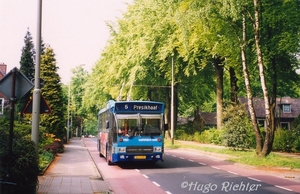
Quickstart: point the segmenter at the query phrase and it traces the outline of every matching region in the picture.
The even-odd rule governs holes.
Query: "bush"
[[[56,155],[58,153],[62,153],[64,149],[64,147],[63,142],[59,139],[54,139],[54,140],[51,144],[47,145],[45,145],[44,150],[48,151],[54,155]]]
[[[299,142],[298,138],[300,137],[294,135],[293,131],[279,128],[275,131],[275,135],[273,145],[273,150],[278,151],[284,151],[288,152],[297,151],[297,149]]]
[[[187,141],[192,141],[193,139],[193,135],[191,134],[186,133],[184,130],[176,130],[175,133],[175,139]]]
[[[212,128],[213,129],[207,129],[200,133],[201,132],[196,132],[194,135],[194,141],[202,143],[210,144],[212,143],[217,145],[221,145],[222,141],[222,135],[223,131]]]
[[[0,181],[14,183],[17,185],[7,184],[1,184],[1,194],[27,193],[29,194],[36,193],[36,189],[38,182],[38,156],[33,142],[27,136],[19,137],[18,133],[14,136],[12,148],[12,154],[13,155],[9,156],[8,139],[9,133],[7,129],[8,125],[9,127],[8,121],[3,120],[3,118],[0,118],[0,140],[1,144],[0,151]],[[9,174],[9,177],[6,176]]]
[[[43,173],[43,171],[50,165],[53,160],[55,156],[54,155],[54,154],[45,150],[42,150],[39,154],[39,172],[42,173]]]
[[[253,133],[251,123],[246,111],[244,109],[242,105],[229,105],[225,110],[223,114],[223,126],[222,126],[224,130],[223,137],[223,142],[225,146],[231,147],[235,149],[241,149],[250,148],[251,142],[251,135],[249,134]]]

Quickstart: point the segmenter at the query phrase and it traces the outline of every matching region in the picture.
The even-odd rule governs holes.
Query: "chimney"
[[[0,63],[0,78],[2,78],[2,76],[6,75],[7,67],[7,65],[3,63]]]

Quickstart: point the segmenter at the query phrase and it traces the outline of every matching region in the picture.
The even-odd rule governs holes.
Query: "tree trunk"
[[[147,93],[147,98],[150,102],[152,99],[152,89],[150,88],[148,88]]]
[[[217,104],[217,129],[221,129],[222,123],[222,119],[223,101],[223,74],[224,72],[222,62],[220,58],[214,58],[213,63],[214,67],[215,67],[217,83],[216,88],[217,100],[216,98]]]
[[[175,84],[174,87],[174,119],[173,117],[174,125],[174,133],[175,133],[177,126],[178,110],[179,101],[178,98],[178,84]]]
[[[238,104],[238,95],[237,97],[238,89],[239,89],[237,84],[238,78],[236,76],[235,71],[233,67],[231,67],[229,68],[230,76],[230,92],[231,90],[230,95],[231,103],[236,104]]]
[[[165,110],[165,116],[164,114],[165,124],[169,125],[168,126],[168,130],[166,134],[165,132],[165,137],[168,139],[172,138],[171,137],[170,129],[171,125],[170,119],[171,117],[171,99],[170,94],[171,96],[171,91],[169,87],[166,87],[165,91],[166,93],[166,97],[165,101],[166,99]]]
[[[268,155],[271,151],[274,137],[274,133],[272,125],[272,118],[273,114],[271,114],[271,110],[269,96],[268,87],[267,89],[264,70],[264,66],[261,48],[259,30],[260,26],[259,9],[259,0],[254,0],[255,17],[254,26],[254,35],[256,48],[259,71],[259,74],[263,93],[264,99],[266,123],[266,135],[262,152],[259,155],[264,157]]]
[[[256,140],[256,153],[257,155],[261,153],[262,149],[262,143],[263,143],[261,134],[260,130],[258,126],[256,115],[253,103],[253,98],[252,94],[250,81],[247,67],[246,52],[245,50],[246,46],[245,44],[247,39],[246,36],[246,24],[245,17],[243,14],[243,37],[241,43],[241,54],[243,70],[247,95],[248,107],[248,112],[249,110],[252,126],[255,134]]]

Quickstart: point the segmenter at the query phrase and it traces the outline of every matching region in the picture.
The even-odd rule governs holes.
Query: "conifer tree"
[[[20,71],[31,81],[32,81],[34,77],[35,67],[35,61],[34,63],[35,57],[35,51],[33,42],[31,34],[28,29],[24,38],[24,42],[25,44],[23,48],[22,47],[22,52],[20,62]],[[17,108],[17,112],[20,113],[26,105],[29,100],[30,100],[31,94],[29,91],[28,93],[21,98],[22,99],[18,99]]]
[[[45,114],[41,115],[41,120],[40,125],[46,127],[47,132],[54,134],[58,138],[63,139],[65,135],[65,122],[64,117],[65,107],[63,101],[63,92],[60,78],[57,72],[58,67],[56,65],[56,61],[54,52],[51,47],[46,47],[44,54],[41,55],[41,62],[40,67],[41,77],[44,81],[44,85],[41,89],[41,93],[50,107],[53,113],[49,114]]]
[[[31,34],[28,29],[24,38],[24,42],[25,44],[23,48],[22,49],[22,53],[20,61],[20,71],[30,80],[32,80],[34,78],[34,74],[35,68],[34,69],[35,63],[34,64],[35,55],[35,51],[33,42]]]

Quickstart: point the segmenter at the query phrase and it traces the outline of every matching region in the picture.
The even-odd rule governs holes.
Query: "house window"
[[[283,113],[290,113],[291,111],[291,105],[287,104],[283,104],[282,107]]]
[[[286,129],[289,130],[290,128],[290,123],[288,122],[282,122],[281,121],[280,126],[282,129]]]
[[[263,119],[259,119],[257,120],[259,127],[264,127],[265,129],[265,120]]]

